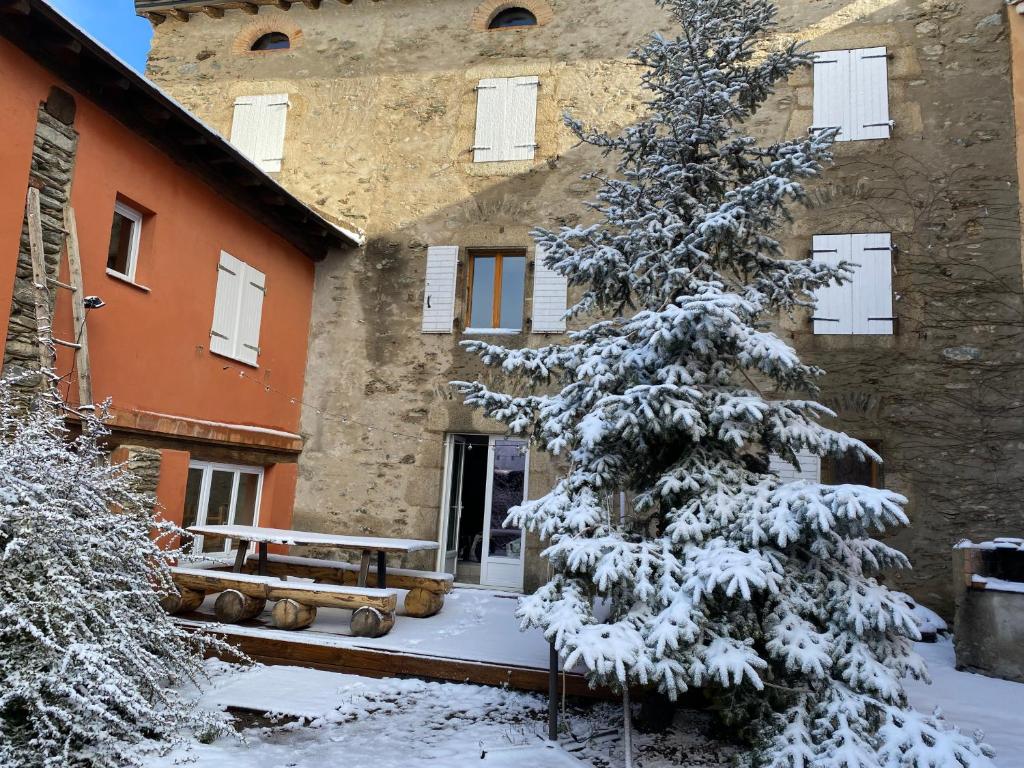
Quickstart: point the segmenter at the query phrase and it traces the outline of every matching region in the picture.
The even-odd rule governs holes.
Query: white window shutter
[[[541,246],[537,246],[535,254],[532,331],[538,333],[560,333],[566,331],[566,323],[564,317],[567,307],[567,298],[568,290],[566,277],[546,266],[544,262],[545,254]]]
[[[893,308],[891,238],[888,233],[851,235],[852,251],[850,260],[860,264],[853,286],[853,334],[892,335],[894,326]]]
[[[456,281],[459,250],[457,246],[433,246],[428,248],[423,309],[422,333],[452,333],[455,309]]]
[[[820,482],[820,457],[814,454],[798,452],[796,456],[800,465],[799,470],[791,463],[774,454],[770,456],[770,470],[779,476],[783,482],[791,482],[799,480],[808,480],[814,482]]]
[[[841,285],[832,284],[815,291],[816,306],[813,315],[814,333],[820,335],[849,334],[853,332],[853,283],[848,282]],[[835,267],[842,261],[854,261],[851,257],[851,235],[815,235],[812,241],[813,259]]]
[[[245,265],[243,274],[238,321],[238,330],[234,356],[241,361],[253,365],[257,364],[260,351],[259,341],[263,303],[266,289],[265,275],[251,266]]]
[[[477,87],[477,108],[476,129],[474,143],[474,162],[489,162],[503,160],[508,144],[506,125],[504,118],[505,104],[508,94],[508,80],[504,78],[481,79]]]
[[[836,138],[837,142],[850,140],[849,128],[850,120],[850,51],[840,50],[819,52],[815,56],[813,67],[813,105],[812,130],[820,130],[837,127],[841,129]]]
[[[887,139],[890,135],[890,122],[888,99],[888,65],[886,47],[850,50],[850,83],[851,113],[850,140],[878,139]]]
[[[231,143],[262,170],[266,172],[280,172],[282,164],[289,100],[287,93],[243,97],[236,99],[231,136]]]
[[[213,320],[210,337],[209,351],[219,354],[233,357],[237,338],[237,321],[242,292],[242,281],[245,268],[245,264],[227,253],[222,251],[219,263]]]
[[[533,76],[512,78],[508,80],[508,93],[506,123],[508,127],[507,134],[510,143],[506,160],[533,160],[536,153],[536,137],[537,103],[539,87],[539,77]]]

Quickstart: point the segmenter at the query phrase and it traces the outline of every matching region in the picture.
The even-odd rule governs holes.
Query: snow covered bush
[[[744,134],[743,123],[767,100],[775,84],[811,60],[797,48],[758,47],[774,26],[775,8],[763,0],[658,0],[683,30],[674,40],[654,35],[634,56],[648,94],[646,118],[612,137],[567,118],[577,138],[617,158],[617,173],[590,175],[599,183],[592,224],[533,233],[547,264],[583,290],[570,315],[594,320],[563,344],[516,350],[478,341],[466,344],[520,392],[524,381],[532,394],[510,394],[481,383],[456,382],[469,402],[564,461],[565,471],[550,492],[511,511],[509,521],[540,533],[553,577],[519,606],[523,625],[542,628],[568,665],[583,662],[593,683],[652,685],[672,697],[693,687],[708,690],[721,701],[723,716],[756,745],[748,759],[756,767],[989,766],[982,748],[934,718],[909,711],[900,678],[926,674],[911,645],[919,633],[902,597],[877,580],[882,571],[909,567],[906,557],[874,537],[888,528],[908,524],[901,495],[861,486],[782,481],[769,468],[770,453],[795,463],[797,450],[881,461],[867,446],[818,422],[831,413],[813,400],[821,370],[805,364],[768,326],[776,316],[812,306],[814,289],[850,278],[855,265],[826,266],[807,257],[787,258],[773,234],[805,196],[801,181],[817,176],[829,158],[834,131],[818,131],[799,139],[765,143]],[[632,501],[624,516],[608,502],[621,491]]]
[[[108,434],[98,418],[83,416],[81,434],[73,434],[65,422],[63,407],[55,393],[41,394],[30,407],[13,395],[9,381],[0,381],[0,765],[9,768],[67,767],[118,768],[143,764],[144,754],[178,742],[186,731],[212,735],[225,729],[222,715],[199,710],[176,686],[200,681],[203,648],[220,641],[179,629],[159,606],[160,593],[173,589],[165,561],[169,553],[160,546],[180,532],[155,518],[152,498],[132,491],[131,479],[121,467],[111,465],[101,440]]]

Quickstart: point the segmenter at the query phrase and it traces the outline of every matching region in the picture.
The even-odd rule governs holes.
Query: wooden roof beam
[[[224,18],[224,8],[206,5],[202,6],[202,10],[208,17],[216,19]]]
[[[250,2],[240,2],[240,7],[246,14],[251,15],[257,15],[259,12],[259,7],[256,3]]]
[[[282,10],[286,11],[290,10],[292,4],[291,0],[275,0],[274,5]]]
[[[177,9],[170,9],[167,13],[177,20],[186,23],[190,20],[190,15],[189,11],[185,10]]]
[[[311,10],[316,10],[320,8],[321,0],[302,0],[305,7]]]

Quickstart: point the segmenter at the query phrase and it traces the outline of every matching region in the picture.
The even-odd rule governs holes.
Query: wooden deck
[[[521,691],[546,692],[548,688],[547,645],[538,632],[519,633],[514,617],[515,596],[476,590],[456,590],[440,614],[423,620],[398,614],[394,631],[384,638],[353,637],[345,631],[348,611],[323,609],[321,617],[311,629],[289,632],[270,627],[268,614],[238,625],[220,625],[226,639],[254,660],[270,665],[288,665],[374,677],[415,677],[423,679],[506,687]],[[571,672],[559,675],[568,695],[596,698],[611,698],[611,691],[590,688],[581,674]],[[216,622],[207,603],[196,612],[176,617],[188,628]]]

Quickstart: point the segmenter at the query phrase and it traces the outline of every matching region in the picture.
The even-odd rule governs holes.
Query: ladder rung
[[[77,343],[67,341],[53,337],[52,341],[56,344],[66,347],[74,349],[81,349],[81,345]]]
[[[47,282],[51,284],[56,285],[61,288],[69,290],[73,292],[77,291],[76,287],[72,285],[53,278],[48,277]]]

